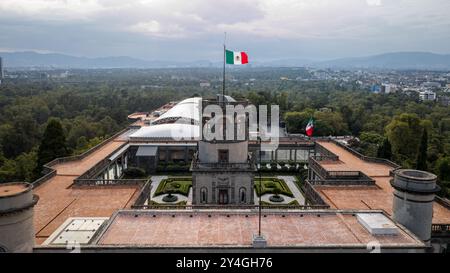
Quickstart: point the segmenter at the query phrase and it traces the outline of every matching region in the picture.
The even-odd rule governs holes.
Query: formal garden
[[[293,193],[291,191],[287,185],[284,180],[278,178],[272,177],[262,177],[261,180],[259,178],[255,177],[255,184],[254,182],[255,191],[257,195],[258,196],[266,194],[271,194],[278,195],[280,194],[285,195],[290,197],[294,197]]]
[[[165,179],[160,182],[153,196],[157,196],[165,194],[179,194],[183,195],[187,197],[188,196],[190,187],[192,187],[192,177],[172,177]]]

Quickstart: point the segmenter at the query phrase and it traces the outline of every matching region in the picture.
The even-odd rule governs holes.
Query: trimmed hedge
[[[167,164],[163,162],[160,162],[156,169],[157,172],[188,172],[190,168],[190,162],[185,163],[187,162],[181,161],[183,162],[168,162]]]
[[[294,197],[293,193],[291,191],[287,185],[282,179],[267,177],[263,177],[262,179],[261,177],[262,183],[261,187],[262,195],[267,194],[273,194],[275,188],[279,189],[281,195],[282,194],[290,197]],[[257,196],[261,196],[260,189],[260,183],[259,178],[255,178],[255,182],[254,185]]]
[[[300,205],[297,200],[293,200],[287,204],[275,204],[264,201],[261,201],[261,205],[264,206],[270,206],[285,205],[298,206]]]
[[[129,167],[123,171],[124,175],[124,178],[132,179],[133,178],[144,178],[146,177],[146,173],[143,169],[135,167]]]
[[[261,166],[260,171],[266,173],[276,173],[280,172],[285,173],[294,173],[303,172],[305,163],[284,162],[279,162],[278,164],[273,162],[269,163],[262,163]],[[269,164],[270,168],[267,167],[267,164]],[[280,168],[277,168],[279,164]]]
[[[152,200],[151,200],[149,204],[150,206],[154,205],[156,206],[161,205],[180,206],[185,206],[187,205],[187,201],[182,201],[175,203],[171,204],[163,203],[159,203]]]
[[[158,196],[160,195],[169,193],[170,189],[172,194],[180,194],[186,196],[188,196],[190,187],[192,186],[192,178],[190,177],[170,177],[172,178],[168,178],[161,181],[156,190],[154,196]]]

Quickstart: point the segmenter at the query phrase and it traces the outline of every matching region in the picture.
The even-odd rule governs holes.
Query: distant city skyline
[[[320,60],[373,55],[389,52],[418,51],[450,54],[450,18],[447,13],[450,8],[450,0],[397,0],[242,0],[216,1],[196,0],[188,1],[166,0],[131,0],[127,1],[109,0],[1,0],[0,5],[0,51],[34,51],[44,53],[59,53],[77,56],[91,57],[128,56],[145,60],[191,61],[200,60],[220,61],[222,54],[223,33],[227,31],[227,44],[230,49],[249,51],[250,60],[271,60],[289,58]]]

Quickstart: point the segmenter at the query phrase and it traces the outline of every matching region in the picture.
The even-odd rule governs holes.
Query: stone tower
[[[33,219],[34,210],[32,209],[38,200],[37,196],[32,194],[32,185],[28,183],[16,182],[10,183],[0,184],[0,252],[32,252],[34,244],[35,237]]]
[[[439,186],[436,185],[437,176],[431,173],[417,170],[405,169],[402,169],[395,171],[395,175],[391,183],[394,189],[393,212],[393,216],[394,220],[405,226],[419,238],[427,243],[431,237],[431,231],[433,211],[433,202],[435,197],[435,193],[439,191]]]
[[[198,153],[194,156],[191,168],[193,179],[193,197],[192,201],[193,205],[206,204],[233,205],[246,205],[253,204],[254,200],[254,178],[255,165],[248,150],[248,129],[246,116],[234,114],[232,116],[235,122],[231,126],[227,121],[225,115],[227,106],[241,105],[247,102],[237,102],[230,97],[218,95],[217,100],[203,100],[202,107],[203,111],[202,116],[202,128],[203,132],[202,137],[198,142]],[[210,138],[205,133],[208,129],[222,136]],[[213,106],[214,112],[207,112],[208,106]],[[240,127],[238,125],[244,118],[244,126]],[[228,130],[233,130],[233,136],[230,136]],[[211,122],[215,118],[218,123]]]

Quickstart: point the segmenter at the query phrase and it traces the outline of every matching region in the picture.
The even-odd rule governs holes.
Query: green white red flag
[[[313,134],[314,126],[314,122],[312,118],[311,117],[306,127],[306,133],[310,138]]]
[[[247,64],[248,62],[248,56],[246,52],[240,51],[234,51],[226,50],[226,64],[232,64],[236,65]]]

